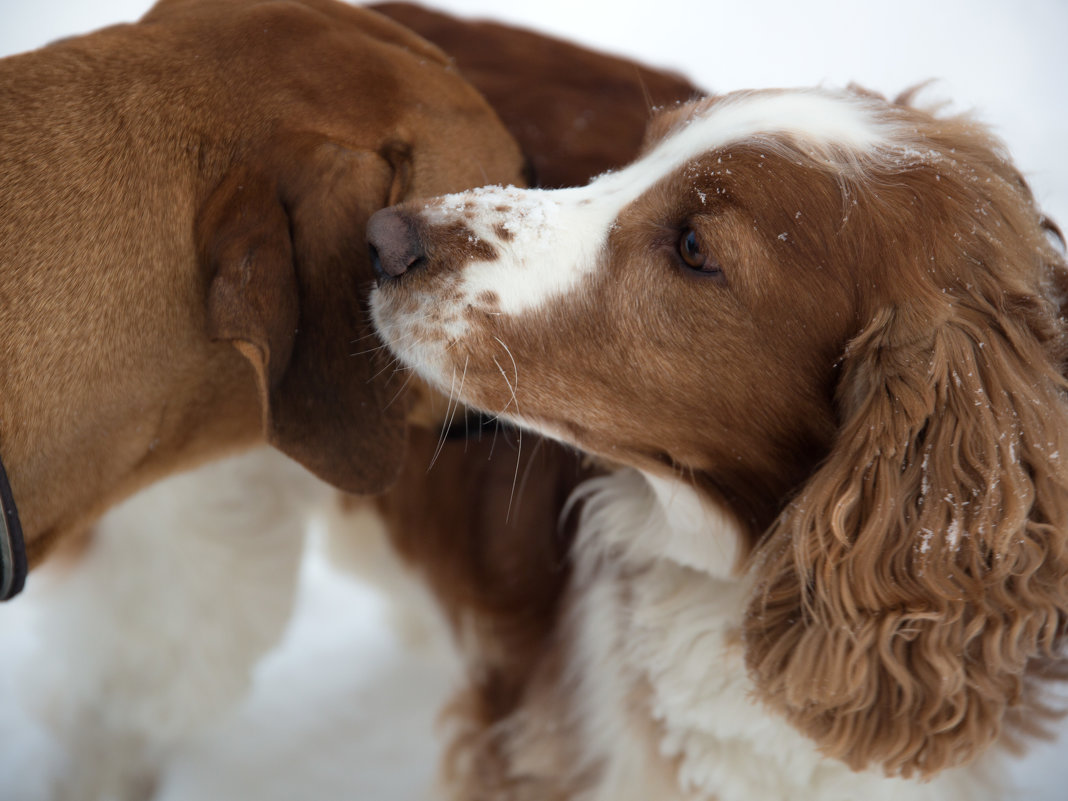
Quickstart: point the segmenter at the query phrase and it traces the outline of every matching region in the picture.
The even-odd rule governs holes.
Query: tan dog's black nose
[[[425,260],[425,253],[413,220],[408,214],[389,208],[377,211],[369,219],[366,233],[372,265],[380,284],[390,279],[398,277],[411,270],[420,266]]]

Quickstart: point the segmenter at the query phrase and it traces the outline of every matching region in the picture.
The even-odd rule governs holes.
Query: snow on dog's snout
[[[487,187],[468,192],[445,196],[426,205],[421,216],[432,239],[435,230],[460,230],[474,242],[484,242],[492,246],[497,257],[486,260],[473,260],[455,267],[460,270],[458,288],[463,297],[457,300],[469,309],[497,314],[516,315],[542,308],[554,298],[570,293],[595,267],[618,209],[593,203],[588,187],[558,190],[525,190],[514,188]]]
[[[418,268],[378,288],[372,295],[372,313],[380,334],[402,361],[450,395],[454,390],[452,375],[458,371],[465,372],[464,359],[456,360],[468,347],[455,348],[478,334],[493,337],[503,319],[551,307],[553,300],[574,292],[586,276],[593,274],[619,207],[607,208],[594,202],[589,187],[557,190],[530,190],[496,186],[443,196],[404,208],[426,256]]]

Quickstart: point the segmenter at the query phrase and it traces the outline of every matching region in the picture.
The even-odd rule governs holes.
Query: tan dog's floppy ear
[[[746,621],[747,661],[762,697],[830,755],[858,768],[881,766],[888,774],[925,775],[970,761],[999,735],[1008,711],[1023,700],[1025,666],[1052,654],[1060,645],[1068,613],[1068,411],[1063,380],[1047,347],[1025,317],[1053,319],[1034,297],[1001,298],[1000,305],[963,293],[951,301],[884,308],[848,347],[839,392],[844,421],[828,459],[772,528],[757,566],[759,581]]]
[[[370,493],[389,487],[399,470],[405,447],[402,407],[389,403],[396,391],[385,386],[388,374],[377,350],[366,304],[373,277],[363,241],[368,216],[386,203],[396,189],[395,148],[387,155],[350,150],[325,142],[288,142],[282,157],[264,160],[255,168],[237,167],[216,188],[198,215],[196,234],[199,256],[212,275],[208,301],[210,336],[233,342],[254,367],[259,384],[268,441],[334,485],[351,492]]]

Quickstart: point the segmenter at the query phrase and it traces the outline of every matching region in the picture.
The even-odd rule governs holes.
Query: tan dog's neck
[[[2,127],[4,174],[15,179],[0,226],[4,263],[0,322],[0,446],[24,526],[31,562],[37,562],[54,537],[160,475],[206,455],[214,435],[229,443],[253,442],[259,435],[260,413],[251,369],[230,346],[209,341],[204,306],[208,277],[200,274],[189,228],[195,201],[196,152],[179,161],[173,143],[152,142],[151,120],[124,118],[115,97],[87,98],[90,86],[115,84],[97,69],[77,69],[74,57],[59,75],[53,58],[33,53],[0,64],[0,81],[20,89],[15,104],[37,99],[36,114],[8,115]]]
[[[226,343],[210,342],[204,303],[210,278],[199,268],[189,225],[202,189],[195,183],[218,178],[203,170],[204,160],[221,162],[191,140],[183,151],[181,139],[194,125],[163,125],[156,115],[182,113],[158,97],[165,90],[158,77],[130,65],[149,61],[142,38],[124,37],[122,54],[107,41],[119,32],[106,32],[0,62],[3,106],[25,110],[5,115],[0,132],[4,175],[13,178],[0,225],[4,262],[0,315],[0,443],[27,540],[30,563],[37,563],[58,535],[82,525],[119,498],[162,475],[210,455],[219,441],[234,447],[258,439],[260,414],[252,370]]]
[[[183,259],[146,258],[140,275],[109,275],[105,268],[63,273],[40,263],[7,271],[4,290],[18,292],[24,313],[0,324],[0,387],[0,446],[24,528],[31,564],[37,562],[60,534],[83,525],[116,501],[163,475],[217,454],[221,442],[229,449],[252,443],[261,437],[261,414],[253,374],[246,361],[228,345],[209,341],[203,309],[204,281],[197,279],[195,260],[190,252]],[[5,305],[0,318],[15,310]],[[153,264],[160,274],[151,276]]]

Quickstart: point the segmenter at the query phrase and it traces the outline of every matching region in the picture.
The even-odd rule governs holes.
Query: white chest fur
[[[601,765],[599,782],[582,801],[867,801],[973,801],[1003,797],[992,778],[991,764],[948,772],[927,783],[888,778],[876,773],[855,773],[842,763],[822,757],[812,743],[758,703],[747,675],[739,630],[750,589],[747,579],[731,575],[737,536],[724,515],[707,512],[691,488],[624,470],[585,488],[586,505],[576,559],[575,670],[587,763]]]

